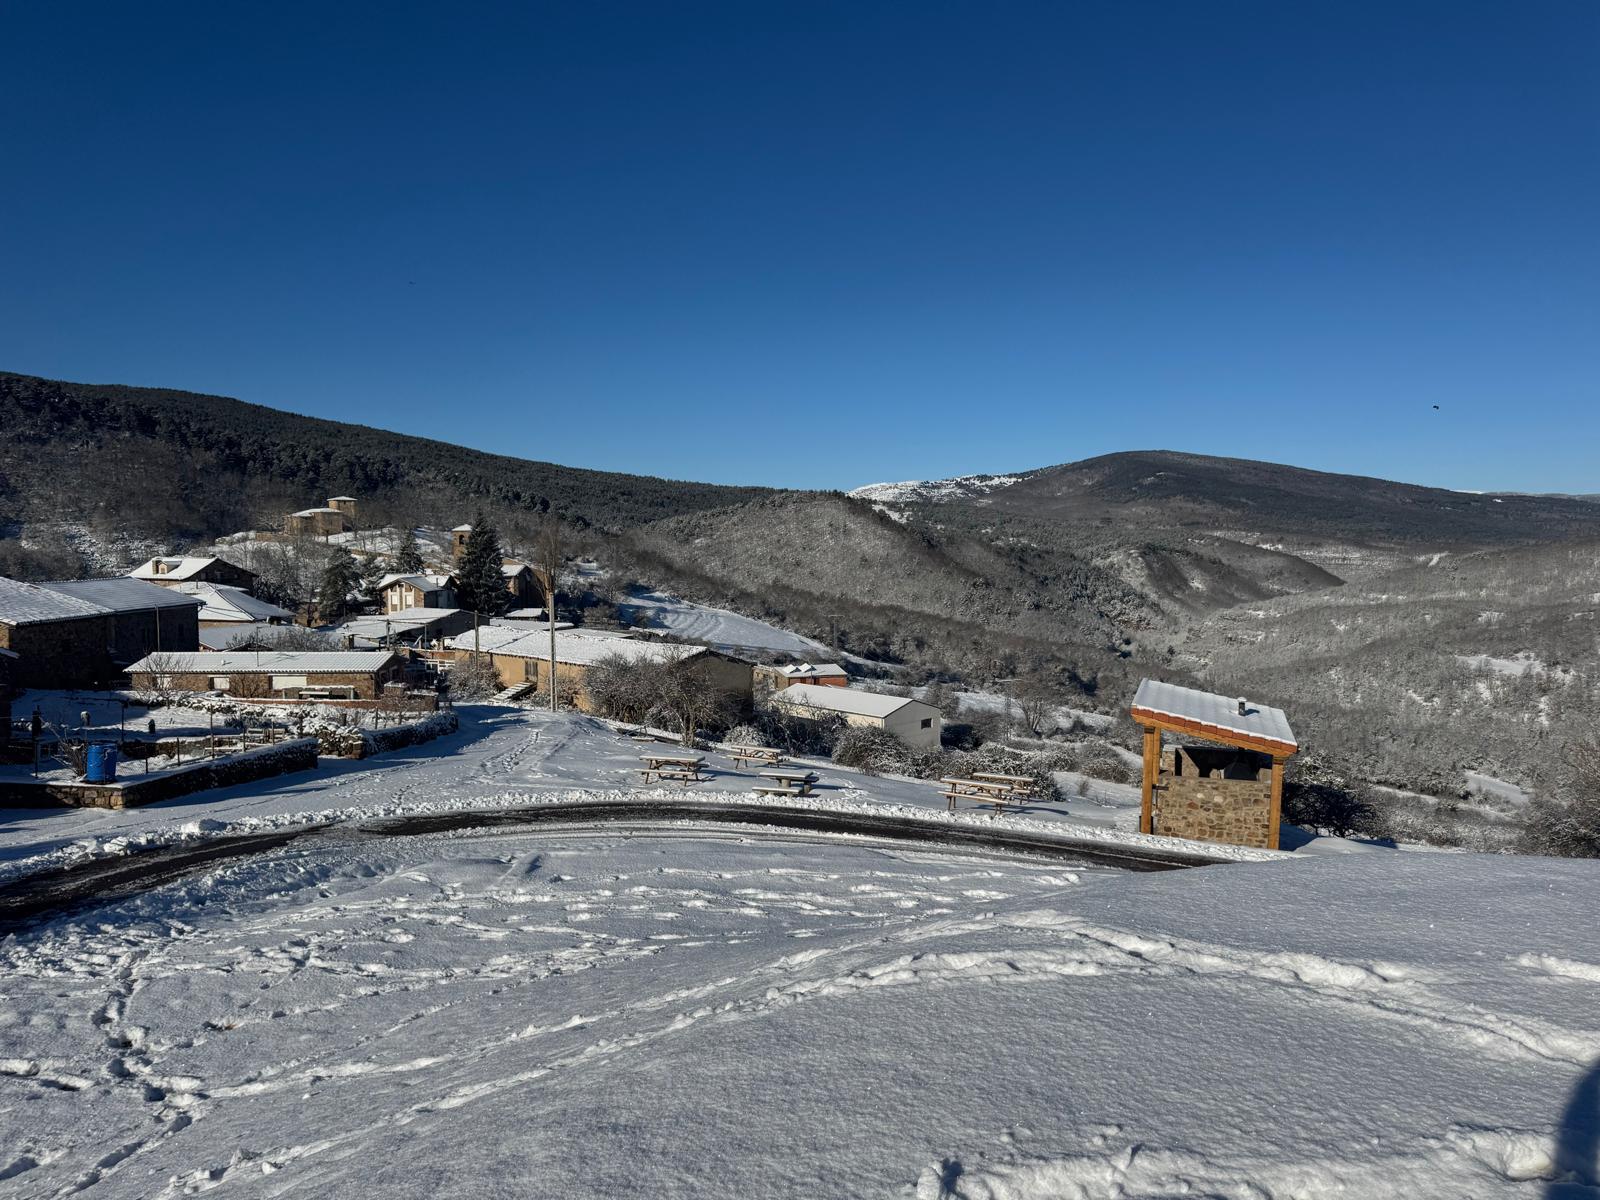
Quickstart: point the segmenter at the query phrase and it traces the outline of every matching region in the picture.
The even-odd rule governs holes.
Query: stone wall
[[[106,681],[110,673],[109,649],[113,640],[112,616],[108,614],[14,626],[0,623],[0,648],[9,649],[20,655],[12,664],[14,686],[24,688],[57,689],[95,686]]]
[[[114,809],[137,806],[188,794],[316,768],[318,744],[313,737],[282,742],[227,758],[203,762],[151,777],[129,777],[127,781],[110,784],[24,780],[0,780],[0,807],[31,808],[57,805]]]
[[[1218,752],[1178,747],[1164,753],[1153,797],[1153,832],[1161,835],[1263,848],[1276,848],[1269,845],[1272,797],[1270,759],[1245,752]]]

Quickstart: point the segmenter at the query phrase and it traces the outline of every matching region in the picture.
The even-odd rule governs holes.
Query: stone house
[[[456,604],[457,577],[447,574],[390,574],[382,578],[376,588],[380,613],[393,614],[416,608],[454,608]]]
[[[128,574],[130,578],[167,587],[185,583],[208,583],[237,588],[249,593],[254,593],[258,577],[255,573],[215,556],[172,556],[152,558]]]
[[[771,684],[775,691],[797,684],[844,688],[849,686],[849,677],[843,667],[832,663],[822,664],[801,663],[779,666],[764,665],[757,667],[758,677]]]
[[[325,537],[352,531],[355,527],[357,501],[352,496],[330,497],[324,506],[310,508],[288,514],[284,520],[284,532],[289,535]]]
[[[707,687],[723,692],[741,712],[748,712],[752,704],[752,676],[750,663],[704,647],[640,641],[621,633],[569,629],[556,632],[556,686],[573,691],[576,705],[584,713],[595,709],[583,686],[588,669],[596,663],[616,656],[630,661],[669,662],[702,678]],[[548,630],[504,625],[491,625],[450,639],[448,646],[457,662],[472,659],[475,645],[479,654],[489,660],[503,688],[533,683],[535,692],[547,696],[550,684],[550,639]]]
[[[43,688],[93,687],[107,682],[112,672],[110,650],[113,639],[112,614],[102,606],[39,585],[0,578],[0,648],[17,655],[11,662],[13,686]]]
[[[198,649],[199,614],[203,604],[197,597],[172,589],[125,577],[43,583],[45,588],[98,606],[111,615],[111,638],[108,646],[111,666],[119,670],[151,653],[167,651],[192,651]]]
[[[846,725],[883,730],[913,749],[937,749],[942,740],[942,715],[936,707],[910,698],[811,683],[795,683],[776,691],[771,702],[775,708],[806,720],[842,719]]]
[[[1144,730],[1141,820],[1142,832],[1200,840],[1276,849],[1279,843],[1284,762],[1299,749],[1285,714],[1276,708],[1147,679],[1140,682],[1129,713]],[[1166,752],[1161,744],[1164,732],[1200,739],[1210,746],[1178,746]]]
[[[539,574],[528,564],[517,560],[507,559],[502,561],[502,574],[510,601],[508,607],[518,609],[535,600],[542,600],[544,596]]]
[[[159,687],[198,692],[216,692],[244,698],[283,699],[378,699],[385,684],[404,680],[407,657],[391,651],[236,651],[154,655],[133,665],[128,672],[136,688],[149,689]]]

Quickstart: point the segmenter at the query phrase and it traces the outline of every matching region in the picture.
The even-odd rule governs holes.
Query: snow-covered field
[[[1024,859],[938,853],[872,842],[646,826],[324,840],[260,855],[0,942],[0,1195],[168,1198],[213,1189],[236,1196],[837,1197],[1518,1197],[1592,1194],[1600,1087],[1600,932],[1593,919],[1597,865],[1491,856],[1381,854],[1134,875]]]
[[[354,827],[213,867],[132,898],[75,910],[0,941],[0,1196],[172,1197],[216,1188],[238,1196],[834,1197],[1514,1197],[1595,1195],[1600,1134],[1600,864],[1484,855],[1363,854],[1275,859],[1144,876],[1035,858],[766,829],[641,821],[605,827],[499,827],[393,837]],[[152,844],[329,820],[522,806],[570,797],[638,797],[638,744],[592,718],[484,707],[463,709],[462,731],[421,747],[141,809],[0,812],[0,876]],[[1009,817],[955,820],[1126,837],[1135,789],[1096,782],[1088,795]],[[947,817],[933,784],[818,767],[825,784],[816,805]],[[688,793],[733,800],[756,781],[712,753],[713,778]]]
[[[646,624],[719,648],[731,650],[769,650],[824,661],[831,653],[820,643],[776,626],[725,610],[697,604],[658,593],[633,594],[620,606],[636,613]]]
[[[0,880],[97,857],[231,833],[425,813],[517,807],[582,795],[622,799],[648,794],[639,784],[640,753],[662,746],[632,742],[594,718],[517,709],[463,706],[460,731],[428,743],[352,763],[324,757],[318,772],[286,776],[125,810],[79,809],[0,810]],[[817,805],[943,815],[945,804],[935,783],[895,777],[870,777],[817,761]],[[1107,784],[1060,804],[1031,804],[999,821],[1020,827],[1066,823],[1106,831],[1129,831],[1137,826],[1137,791]],[[708,754],[712,776],[689,793],[722,798],[748,797],[760,779],[755,770],[739,770],[725,754]],[[986,810],[965,809],[973,820],[992,821]]]

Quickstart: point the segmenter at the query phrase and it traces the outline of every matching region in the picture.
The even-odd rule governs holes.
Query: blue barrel
[[[88,746],[85,779],[88,783],[110,783],[115,781],[118,756],[118,747],[111,743],[93,743]]]

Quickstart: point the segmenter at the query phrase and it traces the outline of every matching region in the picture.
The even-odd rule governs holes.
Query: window
[[[306,686],[307,680],[306,675],[271,675],[271,689],[275,691],[302,688]]]
[[[921,721],[921,729],[931,729],[933,722],[932,718],[926,718]]]
[[[215,676],[209,678],[209,689],[213,691],[228,691],[231,685],[230,677],[226,676]]]

